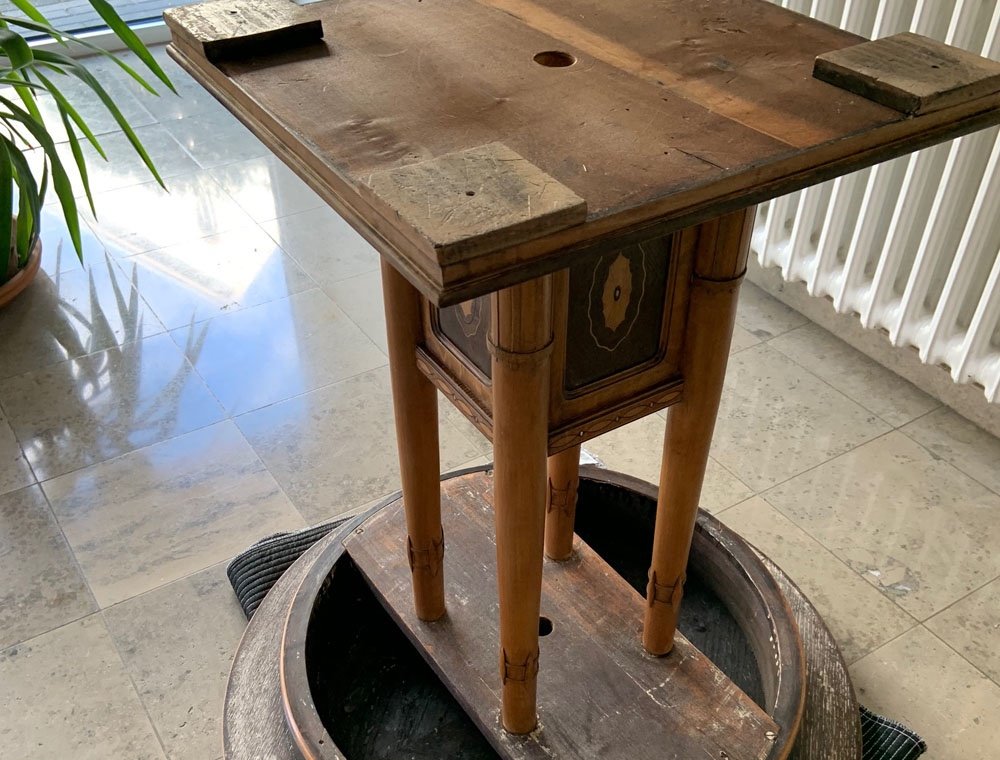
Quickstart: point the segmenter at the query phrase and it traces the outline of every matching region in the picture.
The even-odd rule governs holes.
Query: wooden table
[[[422,621],[439,620],[447,609],[438,471],[437,390],[441,391],[493,442],[502,725],[514,735],[535,730],[543,552],[556,561],[574,556],[573,513],[581,442],[669,405],[642,642],[653,656],[671,652],[691,540],[722,385],[756,203],[1000,121],[1000,65],[909,34],[871,43],[759,0],[328,0],[299,9],[285,0],[224,0],[166,12],[174,39],[169,51],[380,252],[407,533],[406,551],[416,613]]]

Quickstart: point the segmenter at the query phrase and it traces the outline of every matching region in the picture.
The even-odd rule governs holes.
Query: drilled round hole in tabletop
[[[576,58],[572,55],[566,52],[560,51],[544,51],[534,55],[533,60],[539,64],[548,67],[566,67],[571,66],[576,63]]]
[[[542,615],[539,619],[539,636],[542,637],[549,635],[553,630],[553,625],[550,619]]]

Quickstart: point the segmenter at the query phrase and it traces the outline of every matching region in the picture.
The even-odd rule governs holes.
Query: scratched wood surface
[[[322,38],[322,22],[287,0],[215,0],[204,4],[166,9],[164,18],[172,33],[177,35],[193,48],[200,49],[208,60],[217,62],[233,56],[249,56],[316,41]]]
[[[171,53],[270,145],[277,153],[436,303],[449,304],[566,266],[581,248],[605,242],[655,224],[675,229],[1000,121],[1000,94],[991,94],[914,118],[812,77],[816,56],[860,43],[862,39],[759,0],[623,0],[613,4],[590,0],[438,0],[418,3],[393,0],[327,0],[302,9],[324,24],[325,41],[213,65],[176,32]],[[398,222],[394,208],[364,190],[366,178],[377,173],[499,142],[587,202],[587,221],[510,246],[495,238],[467,248],[456,261],[439,258],[432,242]]]
[[[817,57],[814,72],[816,77],[908,114],[923,114],[993,93],[1000,89],[1000,63],[913,33],[906,32],[838,51],[823,54]]]
[[[644,603],[641,595],[581,541],[574,559],[561,563],[546,563],[542,591],[542,614],[553,626],[552,634],[542,637],[538,693],[539,729],[525,737],[514,737],[498,727],[499,685],[496,669],[498,638],[491,477],[479,472],[443,482],[442,510],[448,538],[445,568],[448,617],[430,625],[416,620],[412,608],[401,503],[386,508],[344,542],[349,554],[389,610],[503,758],[596,757],[693,758],[706,753],[735,760],[770,757],[779,726],[685,638],[679,636],[671,656],[653,659],[643,652],[638,636]]]

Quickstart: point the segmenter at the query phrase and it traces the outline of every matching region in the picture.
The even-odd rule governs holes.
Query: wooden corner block
[[[373,173],[363,183],[366,189],[395,214],[393,222],[408,228],[420,241],[428,243],[441,264],[454,263],[474,255],[500,249],[583,222],[587,214],[586,202],[555,179],[501,143],[491,144],[448,154],[427,161]]]
[[[913,33],[903,33],[822,54],[816,58],[813,76],[822,80],[904,113],[918,115],[965,103],[1000,91],[1000,63]]]
[[[164,20],[174,36],[205,55],[212,62],[273,52],[318,41],[323,37],[322,20],[291,0],[217,0],[215,1],[164,10]]]

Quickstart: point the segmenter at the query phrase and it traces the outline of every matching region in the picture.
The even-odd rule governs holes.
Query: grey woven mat
[[[250,619],[265,596],[285,571],[310,547],[346,520],[337,520],[295,532],[275,534],[259,541],[235,558],[227,568],[227,575],[246,617]],[[861,721],[863,744],[863,760],[914,760],[926,752],[927,746],[920,737],[908,728],[861,707]]]

